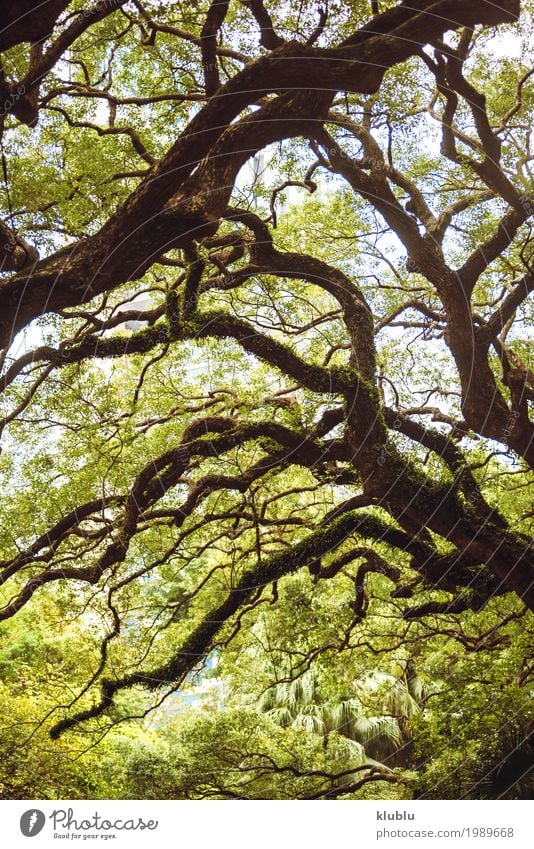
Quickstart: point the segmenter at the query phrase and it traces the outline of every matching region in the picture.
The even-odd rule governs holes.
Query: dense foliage
[[[534,376],[528,333],[534,275],[532,228],[533,7],[530,0],[394,0],[285,3],[274,0],[128,0],[17,2],[0,3],[0,127],[3,184],[0,193],[1,484],[0,527],[0,795],[4,798],[526,798],[532,796],[533,571],[531,538]]]

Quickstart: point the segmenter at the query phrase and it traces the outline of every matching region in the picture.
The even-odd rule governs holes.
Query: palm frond
[[[330,735],[329,742],[329,750],[337,759],[354,767],[363,765],[369,762],[370,768],[376,764],[368,759],[363,745],[340,734],[334,732]]]
[[[325,731],[325,726],[320,716],[312,713],[299,713],[294,719],[292,723],[292,727],[299,729],[305,730],[306,732],[313,733],[320,735],[324,735]]]
[[[427,687],[417,674],[413,673],[407,676],[407,687],[408,691],[417,704],[420,705],[427,693]]]
[[[420,712],[420,708],[417,702],[410,692],[404,680],[395,678],[393,675],[375,670],[355,682],[355,687],[365,703],[366,697],[378,701],[383,712],[401,717],[411,718]]]
[[[355,721],[353,725],[354,734],[355,738],[371,751],[373,749],[386,748],[395,750],[401,747],[403,743],[402,733],[398,723],[394,716],[371,716],[373,717],[360,716]]]
[[[277,706],[268,711],[268,715],[274,722],[282,727],[289,727],[293,722],[294,718],[291,713],[289,709],[285,706]]]
[[[310,672],[308,672],[289,684],[289,703],[291,707],[311,704],[315,701],[316,687],[315,676]]]
[[[338,732],[351,739],[356,739],[355,735],[353,731],[355,721],[362,715],[362,707],[361,702],[357,699],[353,698],[351,699],[346,699],[336,704],[330,706],[328,723],[330,730]]]

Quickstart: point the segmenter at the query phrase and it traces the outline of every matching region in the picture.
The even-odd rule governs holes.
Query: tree
[[[429,662],[421,645],[431,636],[446,657],[451,641],[467,653],[500,651],[511,642],[508,672],[522,694],[533,673],[519,636],[534,606],[528,475],[534,460],[533,427],[528,408],[534,392],[526,328],[533,281],[530,122],[533,104],[528,50],[515,60],[491,52],[533,25],[529,0],[412,0],[408,2],[307,4],[298,11],[276,1],[168,3],[107,0],[93,6],[50,0],[35,14],[25,14],[26,5],[6,2],[0,45],[0,127],[4,184],[0,217],[3,481],[0,619],[11,639],[21,617],[58,604],[68,622],[87,621],[95,635],[82,652],[85,675],[68,702],[62,697],[46,723],[54,740],[66,732],[102,732],[131,713],[146,713],[217,657],[222,668],[239,645],[268,681],[297,678],[320,661],[333,688],[335,656],[363,652],[351,680],[370,668],[366,645],[389,657],[380,673],[397,676],[417,649],[417,669]],[[252,651],[265,629],[281,628],[292,640]]]
[[[379,758],[390,764],[397,753],[406,754],[408,740],[402,735],[406,721],[419,712],[419,706],[409,691],[406,682],[373,670],[366,678],[353,683],[353,694],[336,703],[324,702],[317,693],[317,683],[313,673],[307,673],[289,684],[285,682],[274,685],[265,692],[259,707],[283,727],[291,726],[324,736],[326,743],[331,732],[339,733],[357,744],[347,748],[347,759],[364,763],[369,759]],[[378,690],[382,691],[382,714],[368,716],[365,711],[365,701]]]

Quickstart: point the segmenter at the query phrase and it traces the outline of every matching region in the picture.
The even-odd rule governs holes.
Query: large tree
[[[107,0],[90,5],[49,0],[33,11],[30,3],[2,2],[0,89],[3,186],[0,201],[0,323],[3,454],[0,459],[3,486],[0,621],[35,616],[48,604],[59,605],[67,620],[87,622],[88,635],[81,679],[68,696],[61,691],[48,723],[54,739],[71,728],[106,728],[130,690],[154,691],[158,700],[179,688],[207,657],[221,657],[250,632],[258,639],[266,609],[286,625],[284,675],[299,675],[318,657],[347,652],[373,638],[389,638],[376,651],[418,644],[432,634],[452,635],[468,651],[490,650],[496,633],[534,608],[532,547],[527,533],[529,468],[534,464],[533,424],[528,414],[534,386],[527,345],[528,297],[533,288],[531,151],[532,79],[528,53],[507,59],[506,45],[532,25],[527,1],[441,0],[312,3]],[[287,606],[292,577],[301,575],[308,601],[321,585],[352,586],[352,599],[329,628],[315,627],[313,605]],[[369,615],[378,598],[384,618]]]

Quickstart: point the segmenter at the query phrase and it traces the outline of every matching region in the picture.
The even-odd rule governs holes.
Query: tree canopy
[[[126,0],[19,2],[0,2],[0,344],[1,436],[0,665],[3,693],[0,793],[5,797],[308,798],[521,798],[531,793],[534,572],[531,540],[534,376],[528,337],[534,283],[532,149],[534,27],[531,0],[336,0],[291,4],[274,0]]]

